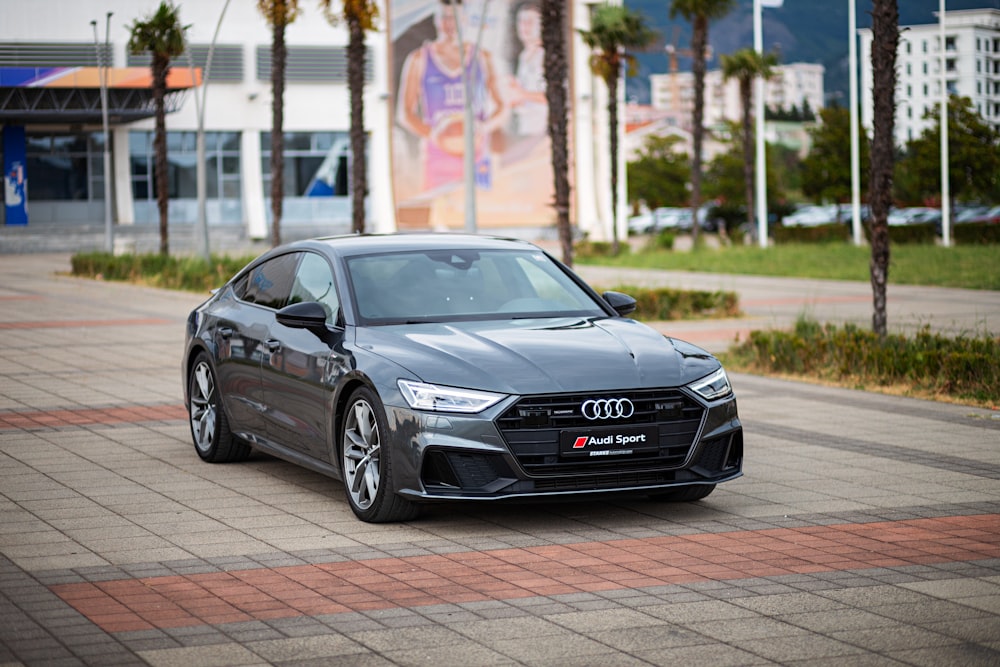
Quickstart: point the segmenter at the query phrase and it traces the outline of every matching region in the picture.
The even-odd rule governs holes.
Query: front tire
[[[342,469],[346,495],[352,510],[359,519],[373,523],[405,521],[415,518],[419,512],[419,506],[397,495],[392,487],[391,464],[392,454],[388,436],[388,428],[383,407],[377,395],[368,387],[360,387],[351,396],[343,419],[342,442]]]
[[[244,461],[248,458],[251,448],[232,434],[222,404],[215,373],[205,352],[200,352],[196,358],[189,377],[189,421],[193,440],[196,451],[202,460],[215,463]]]

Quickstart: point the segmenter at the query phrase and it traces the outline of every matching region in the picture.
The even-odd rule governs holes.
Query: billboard
[[[392,101],[392,169],[398,228],[462,229],[464,225],[464,89],[461,66],[466,68],[473,112],[477,222],[478,228],[554,225],[553,190],[541,36],[541,15],[538,0],[467,0],[458,6],[438,0],[389,0]],[[459,33],[466,46],[459,50]]]

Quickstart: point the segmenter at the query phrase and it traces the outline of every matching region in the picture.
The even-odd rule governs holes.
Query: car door
[[[327,313],[326,327],[313,330],[285,326],[275,320],[272,324],[264,345],[268,351],[262,366],[262,381],[264,400],[268,407],[265,415],[269,439],[319,460],[329,460],[328,435],[332,377],[338,375],[344,364],[343,343],[343,328],[337,326],[340,309],[340,302],[331,266],[324,257],[316,253],[304,252],[292,282],[288,303],[319,302]]]
[[[276,311],[287,302],[296,267],[300,258],[298,253],[277,256],[253,268],[234,287],[234,298],[220,301],[215,313],[217,320],[215,328],[216,347],[218,351],[216,369],[227,412],[232,421],[231,428],[240,435],[266,437],[265,414],[266,407],[261,382],[261,364],[269,354],[264,342],[274,321]]]

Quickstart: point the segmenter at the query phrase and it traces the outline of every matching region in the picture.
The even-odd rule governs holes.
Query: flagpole
[[[948,107],[949,93],[947,87],[947,71],[945,22],[946,0],[939,0],[939,25],[941,81],[940,112],[940,146],[941,178],[942,245],[946,247],[951,245],[950,212],[950,198],[949,139],[948,134],[949,128]]]
[[[756,202],[759,244],[761,248],[768,248],[768,234],[766,172],[766,164],[764,126],[764,82],[763,77],[757,77],[755,81],[756,149]],[[761,0],[754,0],[754,49],[758,54],[763,55],[762,20],[762,11]]]
[[[858,64],[856,26],[856,0],[849,0],[849,103],[851,161],[852,215],[852,238],[855,246],[860,246],[862,242],[860,203],[860,156],[858,106],[858,75],[857,68]]]

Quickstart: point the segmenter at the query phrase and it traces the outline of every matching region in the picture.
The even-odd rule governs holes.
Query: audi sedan
[[[249,264],[188,316],[183,367],[185,398],[195,450],[205,462],[244,461],[254,448],[343,481],[349,506],[361,521],[380,522],[413,520],[424,503],[440,501],[486,501],[627,492],[664,500],[693,501],[707,497],[719,483],[741,476],[743,440],[735,397],[725,371],[711,353],[659,333],[626,316],[635,309],[635,299],[617,292],[598,293],[548,253],[527,242],[470,235],[412,234],[326,238],[297,242],[271,250]]]

